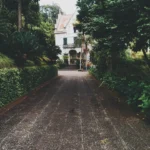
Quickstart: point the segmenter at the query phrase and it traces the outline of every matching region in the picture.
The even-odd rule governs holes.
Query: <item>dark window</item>
[[[75,26],[74,28],[74,33],[76,33],[76,29],[77,30]]]
[[[64,38],[63,40],[63,44],[66,45],[67,45],[67,38]]]

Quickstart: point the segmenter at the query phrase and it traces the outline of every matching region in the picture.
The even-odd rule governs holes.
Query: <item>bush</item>
[[[80,68],[80,60],[78,59],[77,58],[76,63],[77,68]]]
[[[36,59],[34,59],[35,64],[39,66],[44,65],[48,65],[48,64],[50,61],[49,62],[47,57],[42,58],[44,57],[36,57]]]
[[[60,69],[61,69],[67,66],[64,62],[63,60],[59,59],[58,61],[57,59],[57,63],[56,66]]]
[[[90,73],[96,77],[98,79],[102,81],[110,88],[115,90],[126,97],[127,97],[127,103],[133,106],[138,109],[140,108],[141,111],[149,117],[150,117],[150,86],[149,82],[145,81],[138,80],[140,81],[128,79],[127,77],[121,77],[114,73],[106,72],[108,73],[99,74],[97,70],[95,68],[91,68],[90,71]]]
[[[28,32],[21,31],[23,32],[14,32],[9,38],[9,50],[8,48],[6,52],[7,54],[7,55],[13,58],[18,66],[21,67],[23,67],[27,59],[33,60],[35,56],[41,56],[42,52],[41,50],[41,46],[39,44],[39,40],[36,35],[32,32],[28,31]]]
[[[142,94],[139,99],[140,100],[142,104],[138,106],[142,109],[142,112],[146,113],[149,118],[150,118],[150,85],[148,85],[144,84]]]
[[[19,97],[27,93],[32,90],[36,87],[44,82],[45,82],[57,75],[57,68],[53,66],[44,66],[40,67],[27,67],[23,69],[19,69],[15,68],[11,69],[1,69],[0,72],[0,107],[4,106],[5,105]]]
[[[14,65],[14,61],[8,57],[1,53],[0,54],[0,69],[3,68],[8,68],[16,66]]]
[[[25,62],[25,66],[27,67],[31,66],[35,66],[35,65],[34,61],[28,60]]]

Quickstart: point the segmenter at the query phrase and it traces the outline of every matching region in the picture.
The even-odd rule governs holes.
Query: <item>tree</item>
[[[39,5],[38,1],[40,0],[10,0],[12,1],[8,0],[5,0],[3,3],[3,7],[9,11],[8,16],[10,21],[14,27],[15,29],[15,26],[18,26],[18,30],[20,30],[20,28],[25,28],[27,31],[27,26],[28,24],[33,25],[38,25],[39,17]],[[18,14],[18,18],[17,20],[17,16]]]
[[[44,54],[50,58],[50,60],[56,60],[58,58],[57,55],[62,53],[61,52],[61,51],[59,47],[55,46],[54,30],[54,27],[52,23],[46,22],[41,22],[40,27],[37,27],[33,29],[39,39],[39,43],[43,48],[44,52],[43,50],[43,54]]]
[[[149,18],[150,2],[149,2],[145,0],[137,0],[133,1],[127,0],[126,1],[122,0],[102,0],[98,1],[94,0],[88,1],[90,0],[78,0],[78,1],[77,5],[79,9],[79,13],[78,18],[81,23],[82,27],[82,29],[86,34],[90,34],[97,42],[99,46],[97,46],[98,50],[95,51],[101,51],[101,55],[105,55],[105,64],[107,64],[109,70],[112,70],[114,68],[127,47],[129,47],[131,42],[133,42],[134,46],[133,50],[138,51],[142,50],[146,61],[149,65],[149,61],[146,54],[147,47],[149,46],[147,42],[148,41],[150,37],[149,32],[150,28],[149,23]]]
[[[52,4],[54,5],[44,5],[40,7],[40,11],[44,22],[45,21],[52,22],[54,25],[56,22],[57,17],[58,19],[58,14],[61,13],[63,14],[62,9],[56,4]]]
[[[92,44],[92,42],[93,42],[91,37],[88,35],[83,34],[85,33],[80,32],[77,37],[75,41],[75,45],[76,47],[80,46],[81,47],[80,58],[80,68],[79,68],[81,71],[82,67],[82,59],[83,55],[82,57],[83,53],[83,50],[85,50],[87,56],[87,52],[89,51],[88,46]],[[87,61],[86,64],[87,66]]]
[[[40,0],[24,0],[23,3],[23,7],[24,5],[22,12],[23,10],[23,15],[25,20],[24,23],[24,27],[27,31],[29,27],[28,27],[29,25],[32,29],[33,26],[39,26],[40,24],[40,15],[39,11],[40,7],[38,1]]]
[[[54,24],[51,22],[47,20],[43,20],[41,13],[40,15],[39,4],[39,0],[0,0],[0,47],[1,47],[0,51],[14,59],[19,65],[23,66],[27,59],[34,61],[35,61],[41,57],[46,56],[53,60],[57,59],[57,55],[61,53],[60,48],[55,46],[54,29]],[[55,15],[51,15],[49,19],[51,20],[55,18],[50,18]],[[20,32],[17,32],[17,28],[18,30]]]

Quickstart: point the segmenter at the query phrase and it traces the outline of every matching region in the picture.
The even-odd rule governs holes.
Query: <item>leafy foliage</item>
[[[57,75],[57,68],[53,66],[43,66],[41,67],[30,67],[22,69],[16,69],[18,68],[10,69],[1,69],[0,72],[0,107],[1,107],[9,103],[19,97],[27,93],[32,90],[39,85],[49,80]]]
[[[1,53],[0,54],[0,69],[3,68],[8,68],[15,67],[15,65],[14,61],[10,58]]]
[[[78,19],[80,23],[80,27],[84,33],[91,35],[95,41],[95,43],[91,57],[91,59],[96,66],[96,69],[92,68],[92,73],[100,80],[107,84],[110,88],[118,91],[123,95],[127,96],[128,103],[141,108],[147,115],[150,110],[150,101],[149,92],[150,94],[149,85],[149,71],[144,71],[144,65],[150,66],[150,62],[149,58],[147,54],[147,49],[150,45],[150,16],[150,1],[144,0],[82,0],[78,0],[77,4],[78,8]],[[130,48],[134,52],[142,51],[145,63],[139,61],[139,63],[135,62],[136,61],[129,62],[126,56],[125,50]]]
[[[90,73],[96,77],[99,80],[104,81],[101,83],[103,83],[109,87],[109,88],[117,91],[121,94],[124,95],[127,99],[127,103],[131,105],[137,109],[139,109],[148,117],[150,117],[150,85],[149,87],[150,83],[148,80],[137,80],[139,81],[134,80],[130,77],[131,75],[128,77],[126,76],[122,77],[117,75],[119,74],[107,72],[107,73],[100,74],[98,70],[94,68],[91,68]]]
[[[132,0],[134,1],[128,0],[124,1],[120,0],[102,0],[98,1],[92,0],[91,1],[87,0],[78,0],[77,7],[78,5],[79,11],[78,19],[81,23],[83,31],[88,34],[91,34],[93,37],[97,42],[98,47],[97,51],[101,51],[107,55],[105,55],[105,59],[109,59],[109,63],[107,65],[108,70],[113,70],[113,68],[115,68],[117,62],[115,61],[117,58],[118,62],[121,56],[121,52],[122,52],[126,49],[131,46],[131,42],[133,42],[132,48],[134,51],[138,51],[142,50],[144,55],[145,60],[149,66],[150,67],[149,61],[147,56],[146,51],[149,45],[148,41],[150,37],[149,36],[150,28],[149,23],[150,21],[148,15],[149,17],[150,3],[146,1],[148,0]],[[106,54],[105,51],[109,52]]]
[[[22,4],[22,28],[20,32],[17,31],[18,25],[18,0],[0,0],[0,107],[7,104],[12,101],[30,91],[36,87],[40,84],[48,80],[57,75],[57,68],[52,66],[46,66],[49,62],[57,59],[57,54],[61,53],[60,48],[55,46],[54,29],[54,24],[45,20],[41,17],[42,15],[40,11],[39,0],[21,0]],[[55,13],[48,19],[55,20],[56,15]],[[27,68],[24,66],[34,66],[37,65],[44,65],[40,67],[31,67]],[[20,68],[11,68],[16,66]]]
[[[58,14],[61,13],[63,14],[62,10],[58,5],[54,3],[53,5],[44,5],[40,7],[40,10],[42,18],[44,22],[49,22],[55,24],[56,22],[57,17],[58,19]]]
[[[22,67],[28,64],[25,60],[34,61],[35,65],[43,64],[43,61],[41,64],[40,59],[43,55],[46,55],[50,60],[55,62],[55,61],[58,57],[57,55],[61,53],[61,51],[59,47],[55,46],[54,29],[54,24],[53,22],[48,20],[49,19],[53,20],[55,19],[56,20],[60,8],[57,6],[49,6],[48,10],[52,12],[48,19],[44,20],[42,15],[44,14],[41,10],[40,12],[40,7],[38,1],[39,0],[22,0],[22,27],[21,32],[17,32],[17,24],[18,1],[16,0],[8,1],[10,0],[4,0],[6,1],[1,1],[0,14],[0,52],[12,58],[15,62],[17,66]]]
[[[65,64],[63,60],[59,59],[58,59],[56,64],[57,68],[61,69],[67,66],[67,64]]]
[[[28,24],[33,25],[37,25],[39,21],[39,7],[38,0],[22,0],[22,14],[25,19],[24,24],[24,26],[26,29]],[[5,0],[4,2],[3,0],[3,5],[2,9],[4,9],[5,8],[8,12],[8,20],[10,20],[11,24],[17,26],[17,21],[18,23],[17,19],[18,5],[18,0]]]
[[[22,31],[23,32],[14,32],[9,38],[9,42],[8,49],[5,53],[14,59],[15,59],[17,65],[20,66],[24,66],[24,62],[25,63],[27,59],[34,60],[34,57],[37,56],[41,55],[40,48],[41,48],[38,42],[38,39],[34,33],[30,32],[26,32]]]

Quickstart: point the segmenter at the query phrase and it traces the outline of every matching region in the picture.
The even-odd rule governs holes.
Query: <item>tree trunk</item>
[[[22,0],[18,0],[18,30],[20,33],[22,26]]]
[[[142,49],[142,51],[144,55],[145,60],[149,68],[150,68],[150,61],[147,56],[146,51]]]
[[[83,34],[81,36],[81,47],[80,60],[80,71],[82,68],[82,54],[83,44],[84,38],[83,40],[84,36],[84,31]]]
[[[82,47],[81,45],[81,49],[80,58],[80,71],[82,68]]]

